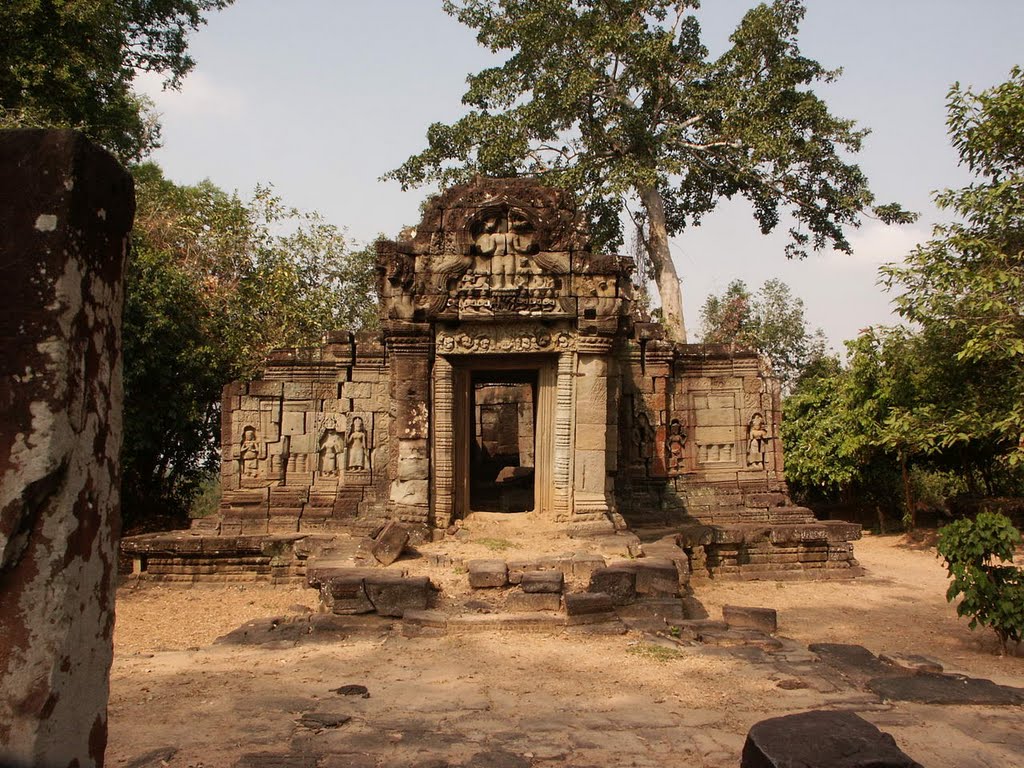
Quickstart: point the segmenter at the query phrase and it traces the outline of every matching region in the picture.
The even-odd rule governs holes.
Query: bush
[[[945,596],[951,602],[958,597],[962,598],[957,607],[958,616],[971,616],[969,626],[973,631],[979,624],[995,630],[1004,652],[1011,640],[1019,647],[1024,635],[1024,570],[1012,565],[1015,550],[1022,536],[1008,518],[997,513],[981,512],[974,520],[964,519],[940,529],[938,541],[938,552],[945,559],[949,577],[953,579]]]

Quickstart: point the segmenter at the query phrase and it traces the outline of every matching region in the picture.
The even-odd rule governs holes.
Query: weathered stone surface
[[[539,571],[527,572],[523,574],[520,583],[521,590],[526,593],[561,593],[564,585],[564,578],[561,571]]]
[[[909,701],[928,704],[961,705],[1003,705],[1018,706],[1024,704],[1024,689],[998,685],[989,680],[970,678],[964,676],[926,673],[907,676],[894,676],[872,679],[867,682],[867,687],[884,699],[892,701]]]
[[[585,593],[568,593],[562,596],[567,616],[576,616],[590,614],[608,613],[613,611],[615,604],[612,597],[604,593],[589,592]]]
[[[74,131],[0,131],[0,251],[4,256],[4,278],[0,283],[0,395],[3,413],[0,441],[0,764],[100,766],[106,743],[106,711],[111,658],[119,505],[122,387],[121,324],[124,266],[134,209],[132,179],[111,156]]]
[[[606,566],[606,561],[602,556],[595,554],[582,552],[584,553],[574,553],[571,563],[571,573],[574,578],[582,580],[589,580],[593,572],[598,569]]]
[[[635,570],[635,589],[637,594],[650,597],[677,597],[680,592],[680,577],[675,563],[666,559],[644,558],[637,561],[633,566]]]
[[[775,609],[754,607],[745,607],[730,605],[725,605],[722,609],[724,620],[731,629],[753,629],[773,635],[777,630],[777,613]]]
[[[391,565],[400,557],[410,537],[408,530],[398,522],[391,521],[384,528],[377,537],[371,551],[374,558],[384,566]]]
[[[507,567],[505,561],[494,559],[473,559],[466,564],[470,586],[474,588],[488,588],[503,587],[507,585]]]
[[[507,596],[505,607],[509,612],[522,612],[543,611],[558,612],[561,607],[561,595],[553,593],[540,593],[513,592]]]
[[[375,610],[366,593],[364,580],[367,574],[363,569],[353,569],[331,577],[322,583],[320,590],[322,604],[333,613],[345,615],[352,614],[369,613]]]
[[[889,665],[884,663],[868,650],[862,646],[849,644],[826,643],[809,644],[809,650],[818,655],[823,662],[839,672],[854,684],[859,686],[865,684],[870,678],[890,676],[897,672]]]
[[[636,571],[630,567],[613,565],[595,570],[591,576],[588,591],[607,594],[613,601],[615,605],[624,605],[636,600]]]
[[[901,751],[892,737],[852,712],[814,711],[765,720],[755,724],[750,730],[742,752],[741,768],[884,768],[921,768],[920,764]]]
[[[904,670],[912,672],[943,673],[943,664],[932,657],[915,654],[908,654],[896,652],[879,653],[879,660]]]
[[[377,613],[385,616],[402,617],[407,610],[423,610],[427,608],[431,591],[431,583],[429,578],[425,576],[408,578],[382,573],[376,573],[365,578],[365,589],[367,597]]]

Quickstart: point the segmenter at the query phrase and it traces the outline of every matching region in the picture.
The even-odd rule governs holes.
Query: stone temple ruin
[[[657,527],[674,535],[695,574],[755,575],[788,571],[823,577],[858,573],[850,541],[860,536],[855,524],[816,521],[808,509],[792,505],[783,480],[779,387],[754,352],[723,345],[676,344],[665,340],[662,327],[641,316],[634,305],[630,260],[591,252],[585,224],[569,197],[529,179],[482,179],[450,189],[430,202],[420,225],[394,242],[377,243],[381,318],[380,331],[330,334],[320,348],[276,351],[269,359],[262,378],[225,387],[222,416],[222,501],[218,517],[201,521],[191,533],[129,539],[124,547],[152,577],[189,579],[243,569],[274,580],[303,574],[304,541],[326,534],[372,534],[388,521],[400,521],[422,540],[441,538],[472,511],[520,515],[575,537]]]

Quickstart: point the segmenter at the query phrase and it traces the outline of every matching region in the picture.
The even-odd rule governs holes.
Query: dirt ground
[[[492,631],[408,638],[386,621],[360,625],[346,636],[251,646],[214,644],[214,640],[254,618],[303,614],[316,606],[315,590],[253,585],[168,585],[127,580],[118,591],[107,766],[207,768],[286,765],[313,768],[431,766],[736,766],[749,726],[765,718],[818,708],[854,710],[894,736],[902,749],[928,768],[1024,767],[1024,707],[950,706],[889,702],[841,684],[831,685],[826,674],[794,686],[786,664],[815,658],[804,649],[772,662],[728,649],[699,647],[670,650],[651,645],[641,634],[597,635],[575,632]],[[848,582],[713,582],[697,586],[695,596],[716,619],[724,604],[771,607],[779,611],[779,634],[801,643],[836,642],[860,644],[874,652],[922,653],[940,660],[948,671],[1024,688],[1024,656],[999,656],[994,634],[971,630],[944,598],[947,578],[933,550],[908,548],[896,537],[866,537],[855,550],[868,575]],[[338,727],[319,727],[301,719],[308,714],[351,717]],[[465,557],[507,546],[504,538],[466,546]],[[348,683],[367,686],[369,697],[343,696],[331,691]],[[450,569],[440,581],[449,592],[459,577]],[[501,557],[520,556],[512,546]]]

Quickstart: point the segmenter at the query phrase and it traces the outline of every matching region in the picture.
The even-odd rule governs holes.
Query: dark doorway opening
[[[538,375],[537,370],[491,370],[473,372],[471,377],[469,482],[470,510],[486,512],[524,512],[533,510],[535,503],[535,445]]]

